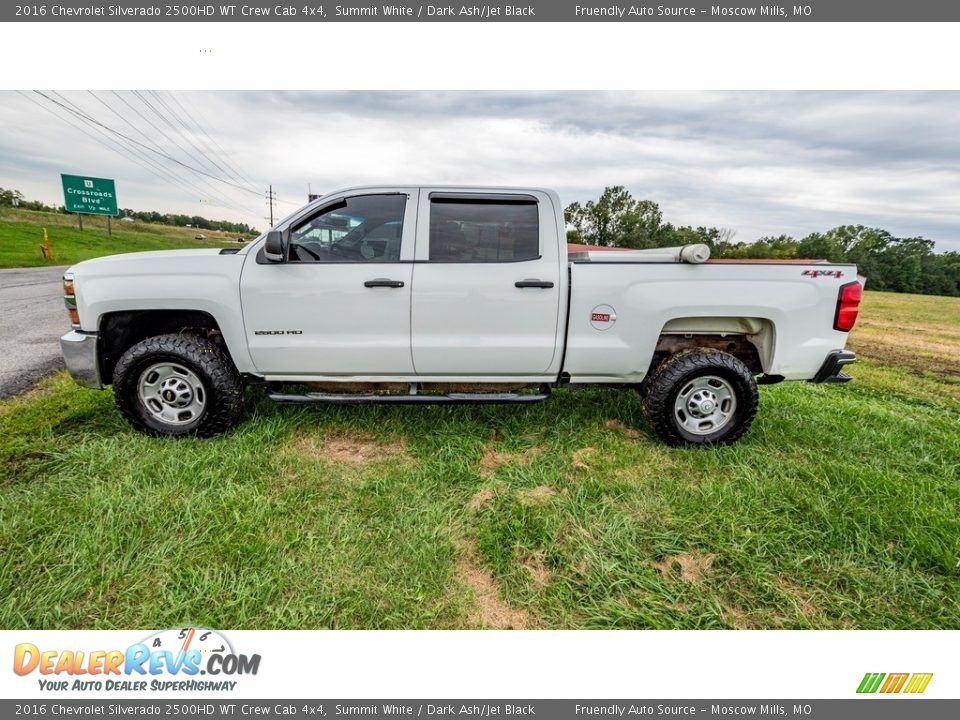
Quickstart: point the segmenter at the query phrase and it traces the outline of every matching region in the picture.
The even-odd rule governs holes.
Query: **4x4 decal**
[[[807,269],[802,272],[802,276],[814,278],[825,277],[833,277],[838,279],[843,277],[843,272],[839,270],[813,270]]]

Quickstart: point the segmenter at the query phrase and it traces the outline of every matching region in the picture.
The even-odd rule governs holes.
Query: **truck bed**
[[[764,373],[791,379],[812,379],[830,351],[844,347],[846,333],[832,329],[840,286],[858,279],[856,267],[814,261],[792,262],[710,262],[699,264],[629,261],[622,257],[606,263],[593,252],[590,261],[570,259],[571,291],[566,353],[564,367],[573,382],[610,382],[613,376],[628,382],[642,381],[661,334],[717,333],[719,326],[745,335],[756,345]],[[613,316],[605,328],[594,320],[596,314]]]

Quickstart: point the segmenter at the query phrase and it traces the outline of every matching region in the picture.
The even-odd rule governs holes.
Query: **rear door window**
[[[516,198],[495,199],[431,196],[430,213],[429,260],[433,262],[513,262],[537,259],[540,255],[538,206],[535,199]]]

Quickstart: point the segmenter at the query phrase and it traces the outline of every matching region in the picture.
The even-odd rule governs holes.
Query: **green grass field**
[[[920,374],[941,376],[954,383],[960,383],[960,298],[873,292],[867,292],[864,298],[862,315],[852,339],[855,350],[889,364],[910,368]]]
[[[76,216],[53,213],[44,213],[4,208],[0,213],[0,268],[41,266],[46,265],[69,265],[89,258],[126,252],[206,247],[238,246],[235,234],[134,222],[129,224],[113,220],[112,238],[108,236],[105,218],[85,216],[83,232],[78,229]],[[40,250],[44,228],[47,229],[54,257],[52,262],[45,261]],[[206,236],[206,240],[198,241],[193,238],[199,232]]]
[[[842,387],[790,383],[762,388],[761,410],[750,433],[734,448],[673,450],[656,443],[640,422],[636,394],[611,390],[559,391],[550,402],[530,407],[279,407],[250,392],[247,422],[226,437],[205,441],[148,439],[130,430],[115,410],[110,392],[82,390],[61,373],[25,395],[0,404],[0,628],[159,628],[191,623],[221,628],[960,628],[960,387],[957,376],[898,362],[871,327],[916,327],[950,335],[960,329],[960,300],[868,294],[864,320],[852,343],[871,358],[853,367],[856,381]],[[903,336],[893,331],[886,336],[895,350]]]

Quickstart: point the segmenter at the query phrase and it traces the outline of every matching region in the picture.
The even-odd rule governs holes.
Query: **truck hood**
[[[115,272],[122,274],[127,273],[131,267],[143,268],[153,262],[162,265],[165,269],[169,269],[172,263],[182,263],[185,270],[189,270],[191,262],[204,258],[220,255],[220,249],[215,248],[205,249],[190,249],[136,252],[106,256],[83,261],[69,268],[66,272],[83,273],[91,271],[100,274]],[[225,259],[236,255],[224,255]]]

